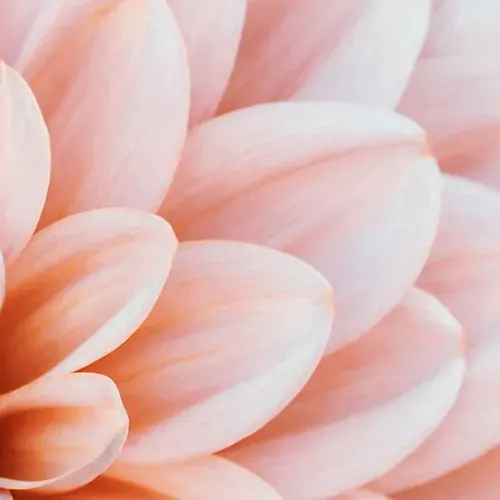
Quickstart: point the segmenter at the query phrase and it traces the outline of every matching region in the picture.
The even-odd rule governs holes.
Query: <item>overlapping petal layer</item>
[[[495,0],[438,0],[435,4],[432,20],[425,47],[398,109],[421,124],[427,131],[432,148],[439,160],[441,166],[445,171],[479,180],[495,187],[500,187],[500,150],[498,146],[498,137],[500,133],[500,101],[497,90],[500,84],[500,67],[498,63],[498,51],[494,48],[498,45],[500,29],[500,4]]]
[[[283,1],[251,0],[249,4],[246,24],[234,72],[220,108],[222,112],[258,103],[294,99],[333,100],[356,102],[392,108],[396,105],[407,84],[411,72],[424,43],[429,21],[431,0],[423,0],[291,0]]]
[[[130,340],[107,357],[88,368],[106,374],[117,382],[131,420],[130,436],[120,460],[124,462],[154,462],[160,460],[180,460],[220,450],[253,433],[283,409],[304,385],[319,362],[329,336],[333,312],[331,290],[325,279],[309,266],[290,256],[274,251],[242,243],[208,242],[181,243],[165,288],[151,315]]]
[[[235,62],[245,18],[247,0],[211,0],[207,2],[201,2],[197,0],[167,0],[173,11],[180,27],[187,50],[189,65],[191,85],[190,126],[194,125],[212,117],[215,112],[229,80]]]
[[[498,472],[500,465],[500,449],[497,448],[492,451],[443,477],[422,486],[395,495],[395,500],[426,500],[430,499],[449,500],[476,500],[496,500],[498,497],[498,492],[500,488],[500,479]]]
[[[34,236],[24,251],[7,270],[6,299],[0,315],[0,351],[2,355],[0,366],[0,393],[8,392],[45,375],[77,370],[110,352],[127,339],[142,322],[152,309],[166,281],[177,243],[170,226],[157,216],[123,209],[101,209],[68,217],[48,227]]]
[[[438,220],[441,191],[441,181],[436,163],[427,150],[424,134],[415,124],[391,112],[338,103],[279,103],[254,107],[222,116],[195,129],[188,139],[175,181],[161,212],[172,225],[181,241],[206,238],[227,238],[254,242],[289,252],[309,262],[322,272],[334,286],[338,311],[330,344],[330,350],[351,341],[373,326],[403,298],[422,269],[434,237]]]
[[[128,465],[119,464],[114,466],[98,479],[84,488],[61,495],[43,495],[48,500],[117,500],[125,498],[159,500],[205,500],[209,499],[226,500],[283,500],[274,490],[255,475],[232,463],[216,456],[208,456],[180,464]],[[24,500],[33,500],[38,497],[28,494],[18,496]]]
[[[223,455],[253,470],[289,500],[311,500],[330,497],[361,485],[389,470],[415,449],[443,419],[458,396],[465,370],[461,327],[445,308],[433,297],[415,289],[401,304],[374,329],[355,343],[323,359],[314,375],[298,397],[275,419],[254,435],[225,451]]]
[[[48,125],[52,143],[52,177],[47,200],[41,222],[42,227],[66,215],[89,209],[112,206],[123,206],[154,211],[158,208],[167,190],[175,170],[186,130],[189,104],[188,68],[182,39],[173,15],[165,0],[126,0],[109,2],[104,6],[98,1],[89,15],[71,16],[67,21],[70,25],[51,47],[46,56],[34,57],[23,73],[33,89]]]
[[[467,180],[453,177],[446,177],[443,199],[443,211],[435,247],[419,281],[421,286],[437,296],[450,310],[461,323],[466,331],[468,368],[460,396],[447,418],[437,431],[406,461],[377,483],[377,488],[383,491],[398,491],[432,480],[476,458],[500,443],[500,402],[497,396],[500,390],[500,366],[498,362],[500,354],[500,310],[498,303],[500,292],[500,193]]]
[[[54,490],[76,487],[92,480],[106,469],[117,456],[126,437],[128,418],[116,387],[110,379],[97,374],[71,374],[45,380],[0,397],[0,486],[14,490],[45,487]]]

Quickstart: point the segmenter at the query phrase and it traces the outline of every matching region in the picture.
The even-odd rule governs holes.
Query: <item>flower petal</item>
[[[449,500],[497,500],[500,489],[500,477],[498,473],[500,466],[500,447],[482,457],[443,477],[422,486],[396,495],[394,500],[426,500],[430,499]]]
[[[128,424],[127,415],[121,403],[119,394],[113,382],[107,378],[97,374],[70,374],[30,385],[0,398],[0,433],[2,445],[0,453],[0,487],[12,489],[31,489],[71,477],[75,486],[91,480],[103,471],[95,469],[92,474],[86,473],[85,468],[97,459],[118,436],[122,435]],[[81,482],[75,482],[76,475],[83,472]],[[120,449],[115,449],[115,459]]]
[[[422,57],[471,55],[475,56],[486,51],[500,41],[500,3],[496,0],[478,0],[472,3],[468,0],[436,0],[434,4],[430,27]],[[494,57],[494,52],[490,53]]]
[[[399,110],[419,122],[427,130],[432,148],[445,171],[466,176],[500,188],[498,135],[500,131],[500,101],[497,90],[500,84],[500,73],[497,54],[490,49],[500,43],[500,3],[495,0],[480,0],[473,2],[466,0],[441,0],[436,5],[427,42],[421,60],[416,66],[409,86],[402,99]]]
[[[436,162],[427,153],[424,134],[415,124],[390,112],[346,104],[322,103],[275,103],[241,110],[210,121],[194,130],[188,139],[176,179],[161,212],[172,225],[180,240],[214,238],[244,240],[289,252],[310,263],[322,272],[334,286],[338,311],[330,347],[334,348],[356,338],[374,325],[399,302],[412,286],[427,258],[437,227],[440,203],[441,181]]]
[[[331,499],[332,500],[391,500],[387,497],[365,490],[354,490],[348,493],[342,494]]]
[[[177,243],[170,227],[157,216],[121,209],[101,209],[66,218],[36,234],[19,258],[8,269],[6,300],[0,316],[0,351],[2,355],[0,366],[0,393],[15,389],[47,373],[69,372],[81,368],[113,350],[129,337],[151,311],[166,281]]]
[[[229,80],[235,61],[245,18],[246,0],[210,0],[210,2],[201,2],[197,0],[167,0],[171,7],[180,26],[187,50],[192,84],[191,89],[190,125],[194,125],[213,116]]]
[[[0,248],[6,261],[9,262],[15,258],[26,244],[36,228],[46,198],[50,176],[50,146],[48,132],[35,99],[28,85],[14,70],[0,61],[0,231]]]
[[[292,99],[339,100],[393,108],[397,103],[406,85],[414,64],[422,48],[428,28],[431,0],[393,0],[297,0],[279,1],[255,0],[249,3],[247,20],[235,69],[221,107],[223,112],[258,103]]]
[[[46,62],[52,49],[71,28],[77,20],[89,16],[97,9],[112,5],[118,0],[46,0],[42,2],[30,0],[17,0],[13,2],[9,0],[0,0],[0,55],[7,63],[22,73],[29,66],[33,64],[40,65]]]
[[[61,492],[71,491],[89,483],[99,476],[111,466],[117,459],[126,441],[128,434],[128,416],[127,422],[96,458],[83,468],[76,471],[61,478],[56,481],[46,483],[39,487],[30,489],[38,494],[42,493],[44,496],[51,493],[57,494],[59,498]]]
[[[123,206],[154,211],[159,207],[173,176],[184,138],[188,113],[188,70],[181,36],[172,13],[164,0],[123,0],[110,7],[95,11],[90,19],[84,18],[54,49],[42,68],[27,68],[28,79],[38,99],[51,135],[53,150],[52,178],[47,203],[40,223],[44,226],[61,217],[88,209],[112,206]]]
[[[464,179],[446,177],[443,199],[443,212],[437,239],[429,261],[419,281],[420,286],[434,294],[446,305],[463,326],[467,334],[467,351],[468,367],[460,397],[442,425],[409,459],[376,483],[377,489],[389,493],[409,488],[429,481],[461,466],[500,444],[500,402],[497,396],[500,391],[500,366],[498,362],[500,354],[500,310],[498,306],[500,295],[500,236],[498,229],[500,222],[500,193]]]
[[[209,456],[179,464],[163,464],[133,465],[116,464],[103,475],[90,484],[78,490],[61,495],[43,495],[45,500],[120,500],[124,498],[160,500],[281,500],[280,496],[259,478],[248,471],[219,457]],[[19,497],[25,500],[39,498],[27,493]]]
[[[376,327],[355,343],[323,359],[310,381],[293,402],[277,417],[257,433],[221,454],[251,470],[275,487],[284,498],[292,500],[307,500],[330,497],[360,486],[389,470],[416,448],[443,419],[458,396],[465,369],[462,348],[461,326],[435,298],[415,289],[401,304]]]
[[[184,459],[217,451],[256,431],[285,407],[304,385],[319,362],[328,338],[332,318],[331,289],[325,280],[309,266],[288,255],[243,243],[223,242],[195,242],[181,244],[166,286],[156,307],[138,332],[125,344],[108,356],[87,369],[109,375],[117,382],[131,421],[130,435],[120,460],[127,462],[147,462]]]
[[[459,56],[445,58],[432,58],[424,59],[419,63],[409,86],[398,109],[402,113],[418,121],[428,133],[432,149],[438,158],[441,166],[445,171],[469,177],[500,187],[500,175],[497,168],[500,155],[497,138],[500,130],[500,102],[497,91],[500,84],[500,71],[496,60],[480,57],[474,58]]]

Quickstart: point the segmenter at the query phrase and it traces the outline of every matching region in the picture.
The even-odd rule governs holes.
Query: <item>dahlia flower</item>
[[[0,319],[0,499],[151,498],[161,500],[402,500],[496,498],[498,488],[491,474],[499,460],[499,310],[495,300],[500,290],[499,192],[496,95],[498,63],[491,51],[500,31],[498,0],[91,0],[0,0],[0,232],[2,305]]]

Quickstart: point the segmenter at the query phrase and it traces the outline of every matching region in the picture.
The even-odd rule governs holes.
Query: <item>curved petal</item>
[[[254,0],[249,3],[247,19],[236,65],[220,109],[223,112],[258,103],[291,99],[338,100],[392,108],[397,104],[423,45],[428,28],[431,0],[393,0],[293,0],[272,2],[265,0]]]
[[[0,500],[12,500],[13,497],[12,496],[10,492],[6,490],[0,490]]]
[[[107,357],[90,366],[89,370],[107,374],[117,382],[131,421],[130,435],[120,459],[125,462],[146,462],[184,459],[220,450],[256,431],[283,409],[304,385],[319,362],[328,338],[332,318],[331,289],[324,279],[310,267],[290,256],[270,250],[241,243],[225,242],[195,242],[181,244],[168,281],[160,299],[152,313],[136,334],[125,344]]]
[[[0,53],[3,59],[21,73],[30,65],[43,65],[47,60],[51,50],[67,33],[79,19],[91,16],[96,9],[106,7],[118,2],[115,0],[46,0],[42,2],[31,0],[0,0]]]
[[[21,489],[30,489],[71,478],[74,486],[85,484],[103,472],[104,468],[95,468],[90,475],[85,469],[97,459],[127,428],[128,420],[117,389],[111,380],[100,375],[79,373],[52,378],[28,386],[0,398],[0,433],[2,445],[0,452],[0,487],[14,490]],[[118,454],[119,448],[114,449],[114,459]],[[76,479],[80,473],[80,482]]]
[[[500,193],[464,179],[446,177],[445,182],[442,218],[435,247],[419,281],[420,285],[436,295],[450,310],[461,323],[467,333],[467,350],[468,368],[460,396],[452,410],[438,430],[409,459],[375,484],[378,490],[389,492],[400,491],[429,481],[461,466],[500,444],[500,402],[497,396],[500,391],[500,367],[498,361],[500,354],[500,310],[498,306],[500,295],[500,234],[498,230],[500,222]]]
[[[50,144],[47,129],[35,99],[28,85],[14,70],[0,61],[0,237],[0,248],[7,263],[13,260],[20,252],[34,232],[46,198],[50,175]]]
[[[246,0],[212,0],[208,2],[201,2],[197,0],[168,0],[180,27],[187,50],[191,79],[191,91],[190,124],[192,126],[213,116],[229,80],[234,65],[244,23],[246,6]]]
[[[394,500],[426,500],[430,499],[449,500],[469,499],[474,500],[497,500],[500,489],[500,477],[498,473],[500,466],[500,448],[497,448],[484,456],[445,476],[422,486],[396,495]]]
[[[212,238],[243,240],[268,246],[291,253],[312,264],[324,274],[334,287],[338,312],[330,346],[331,350],[354,339],[373,326],[400,301],[409,290],[420,272],[428,255],[437,228],[441,191],[441,180],[435,160],[428,155],[423,132],[413,123],[393,113],[348,104],[320,103],[275,103],[241,110],[218,118],[195,129],[188,139],[176,179],[161,212],[172,225],[180,240]]]
[[[444,418],[458,395],[465,370],[462,348],[461,326],[435,298],[420,291],[411,292],[395,310],[359,341],[323,359],[309,383],[291,404],[262,430],[231,448],[223,451],[222,455],[252,470],[275,488],[285,498],[292,500],[307,500],[330,497],[360,486],[389,470],[414,450]]]
[[[427,58],[419,62],[411,82],[398,109],[402,113],[414,119],[423,126],[428,133],[431,146],[443,169],[448,172],[462,175],[500,187],[500,175],[498,171],[498,159],[500,155],[497,138],[500,131],[500,102],[497,91],[500,81],[500,70],[496,60],[480,56],[475,58],[460,56],[453,56],[446,58]]]
[[[495,0],[478,0],[472,3],[468,0],[435,0],[430,26],[425,45],[421,57],[439,57],[467,55],[476,56],[491,50],[491,46],[500,42],[500,3]],[[489,53],[495,58],[494,52]]]
[[[479,0],[473,3],[466,0],[442,0],[436,4],[428,38],[421,61],[417,64],[409,86],[402,99],[399,110],[419,122],[428,133],[432,148],[445,171],[462,175],[500,188],[498,135],[500,131],[500,101],[497,90],[500,84],[500,70],[495,51],[490,50],[500,42],[500,4],[495,0]]]
[[[51,481],[36,488],[30,488],[36,495],[43,494],[43,496],[53,493],[59,497],[62,492],[71,491],[89,483],[106,471],[118,458],[126,441],[128,434],[128,416],[127,423],[122,428],[96,458],[83,468],[65,476],[53,482]]]
[[[90,484],[78,490],[61,495],[43,495],[45,500],[121,500],[125,498],[160,500],[280,500],[280,496],[259,478],[243,468],[216,456],[208,456],[180,464],[114,465],[103,475]],[[26,500],[40,498],[26,493],[18,497]]]
[[[49,128],[53,149],[52,176],[48,197],[41,222],[44,226],[63,216],[89,209],[112,206],[120,206],[155,211],[161,204],[172,178],[184,139],[187,122],[189,89],[187,62],[181,36],[171,10],[164,0],[124,0],[111,7],[95,10],[90,19],[85,17],[54,48],[42,68],[26,68],[27,78],[36,95]]]
[[[157,216],[121,209],[101,209],[66,218],[36,234],[16,261],[8,268],[6,299],[0,317],[0,351],[2,355],[0,366],[0,393],[15,389],[43,375],[77,370],[111,351],[126,340],[142,322],[152,309],[167,279],[177,243],[169,225]]]

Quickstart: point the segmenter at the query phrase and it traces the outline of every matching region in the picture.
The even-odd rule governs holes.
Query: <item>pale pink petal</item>
[[[51,50],[72,27],[81,18],[90,16],[96,9],[116,4],[118,0],[17,0],[13,2],[9,0],[0,0],[0,55],[7,63],[22,73],[28,65],[34,64],[39,65],[46,62]]]
[[[478,459],[451,473],[435,481],[414,489],[395,495],[394,500],[498,500],[500,488],[500,476],[498,472],[500,469],[500,447],[496,449]]]
[[[447,58],[426,58],[420,62],[398,110],[419,122],[428,133],[431,146],[439,161],[441,166],[445,171],[467,176],[500,187],[500,175],[498,168],[500,153],[498,138],[500,131],[500,101],[497,90],[500,85],[500,70],[496,60],[480,56],[475,58],[460,56],[451,56]]]
[[[434,7],[429,31],[422,55],[424,57],[462,56],[466,55],[475,56],[488,53],[492,58],[496,58],[495,51],[491,51],[491,46],[500,42],[500,3],[496,0],[476,0],[472,2],[468,0],[434,0]]]
[[[224,456],[250,469],[272,485],[286,500],[310,500],[330,497],[360,486],[389,470],[415,449],[444,418],[458,395],[465,370],[462,348],[461,327],[445,308],[433,297],[416,289],[410,293],[399,306],[378,325],[357,342],[323,359],[312,378],[300,394],[281,414],[253,436],[222,452]]]
[[[46,198],[50,175],[50,144],[47,129],[33,94],[24,80],[12,69],[0,61],[0,248],[7,263],[17,256],[34,232]]]
[[[428,154],[424,134],[417,125],[391,112],[347,104],[312,103],[274,103],[241,110],[215,119],[193,130],[187,142],[177,176],[161,212],[173,226],[180,240],[214,238],[243,240],[276,248],[294,254],[318,268],[334,286],[338,311],[330,347],[334,348],[357,337],[373,326],[403,298],[421,271],[435,235],[440,205],[441,180],[435,160]]]
[[[212,0],[208,1],[192,0],[167,0],[173,11],[180,27],[187,50],[191,79],[191,93],[190,122],[191,126],[213,116],[229,80],[234,65],[244,23],[246,6],[246,0]]]
[[[9,491],[5,490],[0,490],[0,500],[12,500],[12,496]]]
[[[111,206],[124,206],[152,211],[159,207],[172,179],[184,138],[187,121],[189,92],[187,63],[183,43],[173,15],[165,0],[124,0],[112,6],[96,10],[90,18],[84,17],[53,49],[45,64],[26,68],[25,74],[38,99],[50,132],[53,150],[52,179],[41,224],[45,225],[63,216],[87,209]]]
[[[500,193],[469,181],[447,176],[445,183],[442,219],[434,250],[419,282],[421,286],[435,294],[450,310],[462,324],[467,334],[467,347],[468,369],[460,397],[444,423],[414,455],[375,484],[378,490],[389,492],[398,491],[427,482],[448,472],[479,456],[500,443],[500,399],[500,366],[498,362],[500,354],[500,236],[498,229],[500,222]]]
[[[290,99],[341,100],[393,108],[397,104],[423,45],[428,26],[431,0],[297,0],[279,1],[255,0],[250,2],[241,45],[234,72],[220,109],[226,111],[258,103]]]
[[[107,467],[95,468],[90,475],[85,469],[100,457],[113,442],[126,431],[128,420],[117,389],[110,379],[97,374],[71,374],[30,385],[0,398],[0,433],[2,445],[0,452],[0,487],[11,489],[30,489],[70,479],[73,486],[82,485],[98,476]],[[115,448],[114,459],[120,448]]]
[[[256,431],[283,409],[305,384],[320,360],[328,339],[333,312],[331,290],[325,279],[309,266],[292,257],[272,250],[237,242],[194,242],[181,244],[173,265],[172,272],[160,299],[152,313],[136,334],[124,345],[87,369],[107,374],[117,382],[131,421],[130,435],[120,459],[125,462],[146,462],[184,459],[220,450]]]
[[[259,478],[243,468],[221,458],[213,456],[209,456],[179,464],[115,465],[103,475],[90,484],[78,490],[61,495],[45,495],[41,497],[28,494],[16,495],[16,498],[28,499],[65,500],[121,500],[125,498],[133,499],[166,500],[283,500],[276,492]]]
[[[7,270],[6,300],[0,315],[0,351],[2,355],[0,366],[0,393],[14,389],[47,373],[51,374],[76,370],[112,351],[129,337],[151,311],[166,281],[177,244],[170,226],[157,216],[121,209],[99,209],[66,218],[36,234],[23,252]]]
[[[400,103],[399,110],[419,122],[428,133],[432,148],[445,171],[463,175],[500,188],[500,148],[497,141],[500,131],[500,101],[497,89],[500,85],[500,70],[496,51],[491,49],[500,43],[500,3],[495,0],[480,0],[473,2],[466,0],[440,0],[436,5],[427,42],[421,60],[417,65],[409,86]]]

